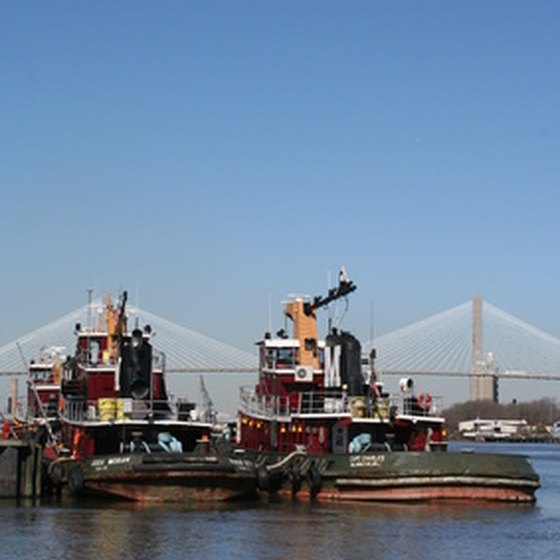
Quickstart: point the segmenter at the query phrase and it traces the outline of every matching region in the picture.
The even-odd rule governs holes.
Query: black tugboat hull
[[[310,497],[319,500],[351,501],[426,502],[437,500],[469,500],[522,503],[534,503],[536,490],[540,487],[539,478],[527,457],[518,455],[461,453],[368,452],[361,454],[329,454],[299,457],[291,462],[290,466],[275,469],[274,462],[281,457],[262,456],[255,461],[261,463],[261,481],[265,472],[268,479],[264,485],[268,491],[305,498]]]

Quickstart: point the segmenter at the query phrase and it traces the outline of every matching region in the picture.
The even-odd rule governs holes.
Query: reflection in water
[[[221,558],[251,560],[339,560],[348,558],[433,560],[454,558],[471,560],[483,555],[495,559],[554,557],[560,545],[560,507],[557,498],[560,487],[560,446],[514,446],[514,451],[530,454],[543,483],[536,506],[489,505],[462,503],[415,505],[317,503],[266,500],[234,504],[185,507],[174,505],[149,506],[122,502],[74,502],[50,503],[40,506],[29,503],[0,502],[0,525],[3,529],[0,552],[2,560],[102,559],[126,560],[194,558],[200,560]]]
[[[68,556],[74,558],[98,556],[105,559],[138,558],[148,556],[158,558],[161,540],[157,533],[157,525],[153,523],[149,517],[135,514],[131,511],[125,512],[102,508],[98,509],[73,510],[69,511],[60,510],[54,515],[51,529],[53,538],[56,542],[65,543],[64,547]]]

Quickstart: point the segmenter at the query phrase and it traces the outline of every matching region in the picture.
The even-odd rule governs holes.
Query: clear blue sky
[[[391,2],[277,1],[1,1],[0,11],[0,345],[69,312],[86,301],[87,290],[140,292],[140,307],[249,352],[268,324],[269,299],[280,325],[282,300],[289,292],[323,294],[328,278],[343,263],[358,286],[345,325],[364,340],[369,334],[370,303],[374,301],[376,333],[388,332],[468,300],[475,294],[555,336],[560,336],[559,271],[560,219],[560,4],[556,1]]]

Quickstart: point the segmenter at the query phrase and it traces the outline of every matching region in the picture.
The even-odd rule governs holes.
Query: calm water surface
[[[0,560],[106,559],[125,560],[194,558],[199,559],[321,560],[362,559],[491,559],[558,558],[560,550],[560,445],[499,445],[476,446],[477,451],[517,452],[529,455],[541,477],[542,488],[537,493],[538,500],[536,506],[490,506],[455,504],[442,506],[334,505],[283,502],[269,503],[247,503],[235,506],[194,509],[107,504],[98,502],[31,505],[0,502]]]

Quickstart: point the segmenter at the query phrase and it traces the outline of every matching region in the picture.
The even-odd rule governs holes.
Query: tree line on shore
[[[469,401],[453,405],[444,411],[443,415],[446,419],[448,432],[453,433],[457,431],[459,423],[466,420],[483,419],[526,420],[528,424],[542,430],[560,418],[560,407],[553,398],[543,398],[538,400],[523,402],[514,401],[507,404],[497,403],[491,400],[477,401]]]

